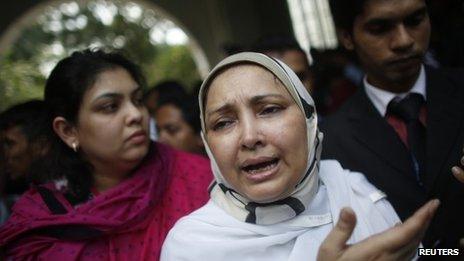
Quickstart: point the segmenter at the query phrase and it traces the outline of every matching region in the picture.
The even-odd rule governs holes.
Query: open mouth
[[[263,172],[268,171],[276,167],[279,162],[279,159],[277,158],[271,158],[273,159],[263,161],[261,162],[248,164],[243,167],[242,166],[242,170],[250,174],[254,174]]]

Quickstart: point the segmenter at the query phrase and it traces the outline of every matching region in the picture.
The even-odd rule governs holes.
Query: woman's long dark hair
[[[68,181],[69,193],[76,202],[80,202],[88,199],[93,182],[92,173],[92,166],[87,162],[77,153],[67,146],[54,131],[52,125],[54,119],[59,116],[65,118],[70,125],[78,125],[78,114],[84,95],[95,82],[100,74],[106,71],[118,68],[124,68],[141,87],[145,87],[145,80],[138,67],[133,63],[120,54],[111,52],[105,52],[101,50],[94,50],[86,49],[86,50],[75,52],[70,56],[60,61],[53,70],[47,80],[45,90],[45,102],[49,111],[49,116],[47,120],[48,128],[48,135],[51,146],[47,157],[44,161],[44,165],[33,179],[40,183],[55,179],[64,178]]]

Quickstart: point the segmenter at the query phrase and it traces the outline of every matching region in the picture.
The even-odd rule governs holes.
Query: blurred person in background
[[[18,198],[22,194],[28,189],[31,178],[31,172],[36,170],[36,166],[48,150],[48,145],[41,122],[43,122],[46,116],[46,110],[44,102],[39,100],[32,100],[30,101],[15,105],[0,114],[0,142],[2,149],[2,153],[3,163],[0,171],[4,176],[4,194],[8,208],[10,208]]]
[[[164,99],[164,97],[183,95],[187,95],[185,88],[181,84],[174,80],[167,80],[159,83],[155,85],[145,92],[143,100],[146,107],[147,107],[150,117],[149,127],[150,129],[150,138],[154,141],[158,139],[158,134],[156,126],[156,122],[154,114],[158,105],[159,98]]]
[[[183,150],[192,153],[201,154],[205,154],[202,140],[200,134],[201,128],[199,114],[197,97],[187,95],[175,96],[171,95],[168,97],[161,97],[158,102],[158,106],[154,114],[157,126],[157,130],[159,135],[159,141],[169,145],[177,149]]]
[[[314,93],[314,77],[312,71],[311,73],[308,57],[304,50],[300,46],[297,41],[293,37],[285,35],[276,34],[272,35],[264,36],[256,41],[256,43],[252,45],[251,51],[265,54],[278,59],[283,62],[292,69],[301,81],[309,93]]]
[[[262,53],[278,59],[288,65],[296,74],[302,82],[308,92],[313,96],[320,115],[326,115],[337,110],[346,99],[353,94],[356,88],[356,81],[351,81],[347,76],[359,77],[362,72],[358,70],[342,52],[329,50],[325,51],[319,51],[315,49],[311,49],[311,54],[313,62],[310,66],[308,56],[293,37],[279,34],[263,36],[251,47],[252,51]]]

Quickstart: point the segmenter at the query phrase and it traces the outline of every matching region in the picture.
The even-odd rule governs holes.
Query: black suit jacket
[[[337,113],[325,119],[320,128],[324,134],[322,159],[338,159],[344,168],[361,172],[366,175],[369,181],[386,193],[389,200],[403,221],[410,216],[429,199],[436,198],[441,199],[441,205],[428,231],[424,241],[426,246],[456,247],[459,237],[464,237],[464,185],[458,182],[451,173],[451,167],[457,164],[463,154],[464,138],[464,70],[456,69],[452,71],[436,70],[426,68],[427,113],[426,172],[422,180],[423,186],[419,185],[415,178],[410,162],[410,154],[394,130],[380,114],[376,109],[362,88],[352,97],[345,104]]]

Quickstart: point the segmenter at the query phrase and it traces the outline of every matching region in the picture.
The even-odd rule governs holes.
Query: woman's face
[[[78,122],[76,126],[77,138],[80,150],[83,154],[90,162],[96,170],[110,166],[127,168],[130,169],[139,163],[147,153],[149,145],[148,126],[148,113],[142,102],[143,88],[137,84],[126,70],[121,68],[116,68],[104,71],[100,73],[95,82],[85,93],[78,114]]]
[[[281,82],[269,71],[257,65],[237,65],[226,70],[216,77],[211,84],[206,99],[205,113],[206,131],[206,139],[222,174],[226,180],[235,190],[249,199],[256,202],[269,202],[284,198],[289,195],[300,180],[305,170],[308,152],[307,148],[305,119],[301,111]]]

